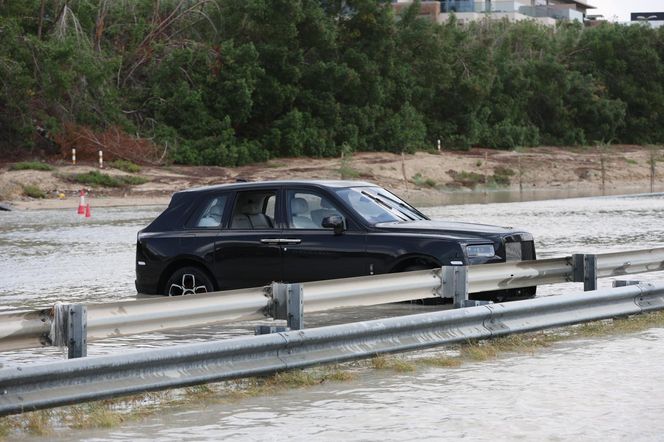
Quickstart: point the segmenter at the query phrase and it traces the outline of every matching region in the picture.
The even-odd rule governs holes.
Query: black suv
[[[387,190],[365,182],[343,181],[271,181],[220,185],[175,192],[167,209],[138,234],[136,257],[136,288],[143,294],[179,295],[267,285],[273,281],[301,282],[408,271],[451,265],[464,265],[535,259],[534,239],[528,232],[487,225],[431,220],[415,208]],[[519,299],[535,296],[535,287],[473,295],[475,299]]]

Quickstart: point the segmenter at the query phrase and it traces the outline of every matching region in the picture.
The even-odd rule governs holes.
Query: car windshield
[[[337,189],[336,193],[345,201],[360,215],[367,221],[373,224],[384,222],[400,222],[429,219],[416,209],[393,194],[384,189],[377,187],[354,187],[350,188]]]

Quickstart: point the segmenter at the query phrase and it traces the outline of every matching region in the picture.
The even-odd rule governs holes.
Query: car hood
[[[523,232],[517,232],[514,228],[474,223],[431,220],[418,220],[420,221],[396,222],[375,223],[375,228],[391,231],[397,231],[413,233],[420,232],[425,233],[468,235],[494,235],[498,236],[509,235]]]

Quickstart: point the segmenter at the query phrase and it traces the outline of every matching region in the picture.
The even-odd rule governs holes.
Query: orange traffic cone
[[[91,210],[89,202],[86,206],[85,212],[85,216],[86,218],[90,218],[91,216]]]
[[[79,196],[80,196],[79,200],[79,204],[78,211],[77,213],[81,215],[85,214],[85,195],[83,190],[80,190]]]

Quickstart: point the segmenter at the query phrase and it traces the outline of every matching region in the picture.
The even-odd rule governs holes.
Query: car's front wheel
[[[210,279],[205,272],[198,268],[194,267],[183,267],[174,272],[165,285],[165,295],[170,296],[180,296],[185,295],[205,293],[213,291],[213,285]]]

